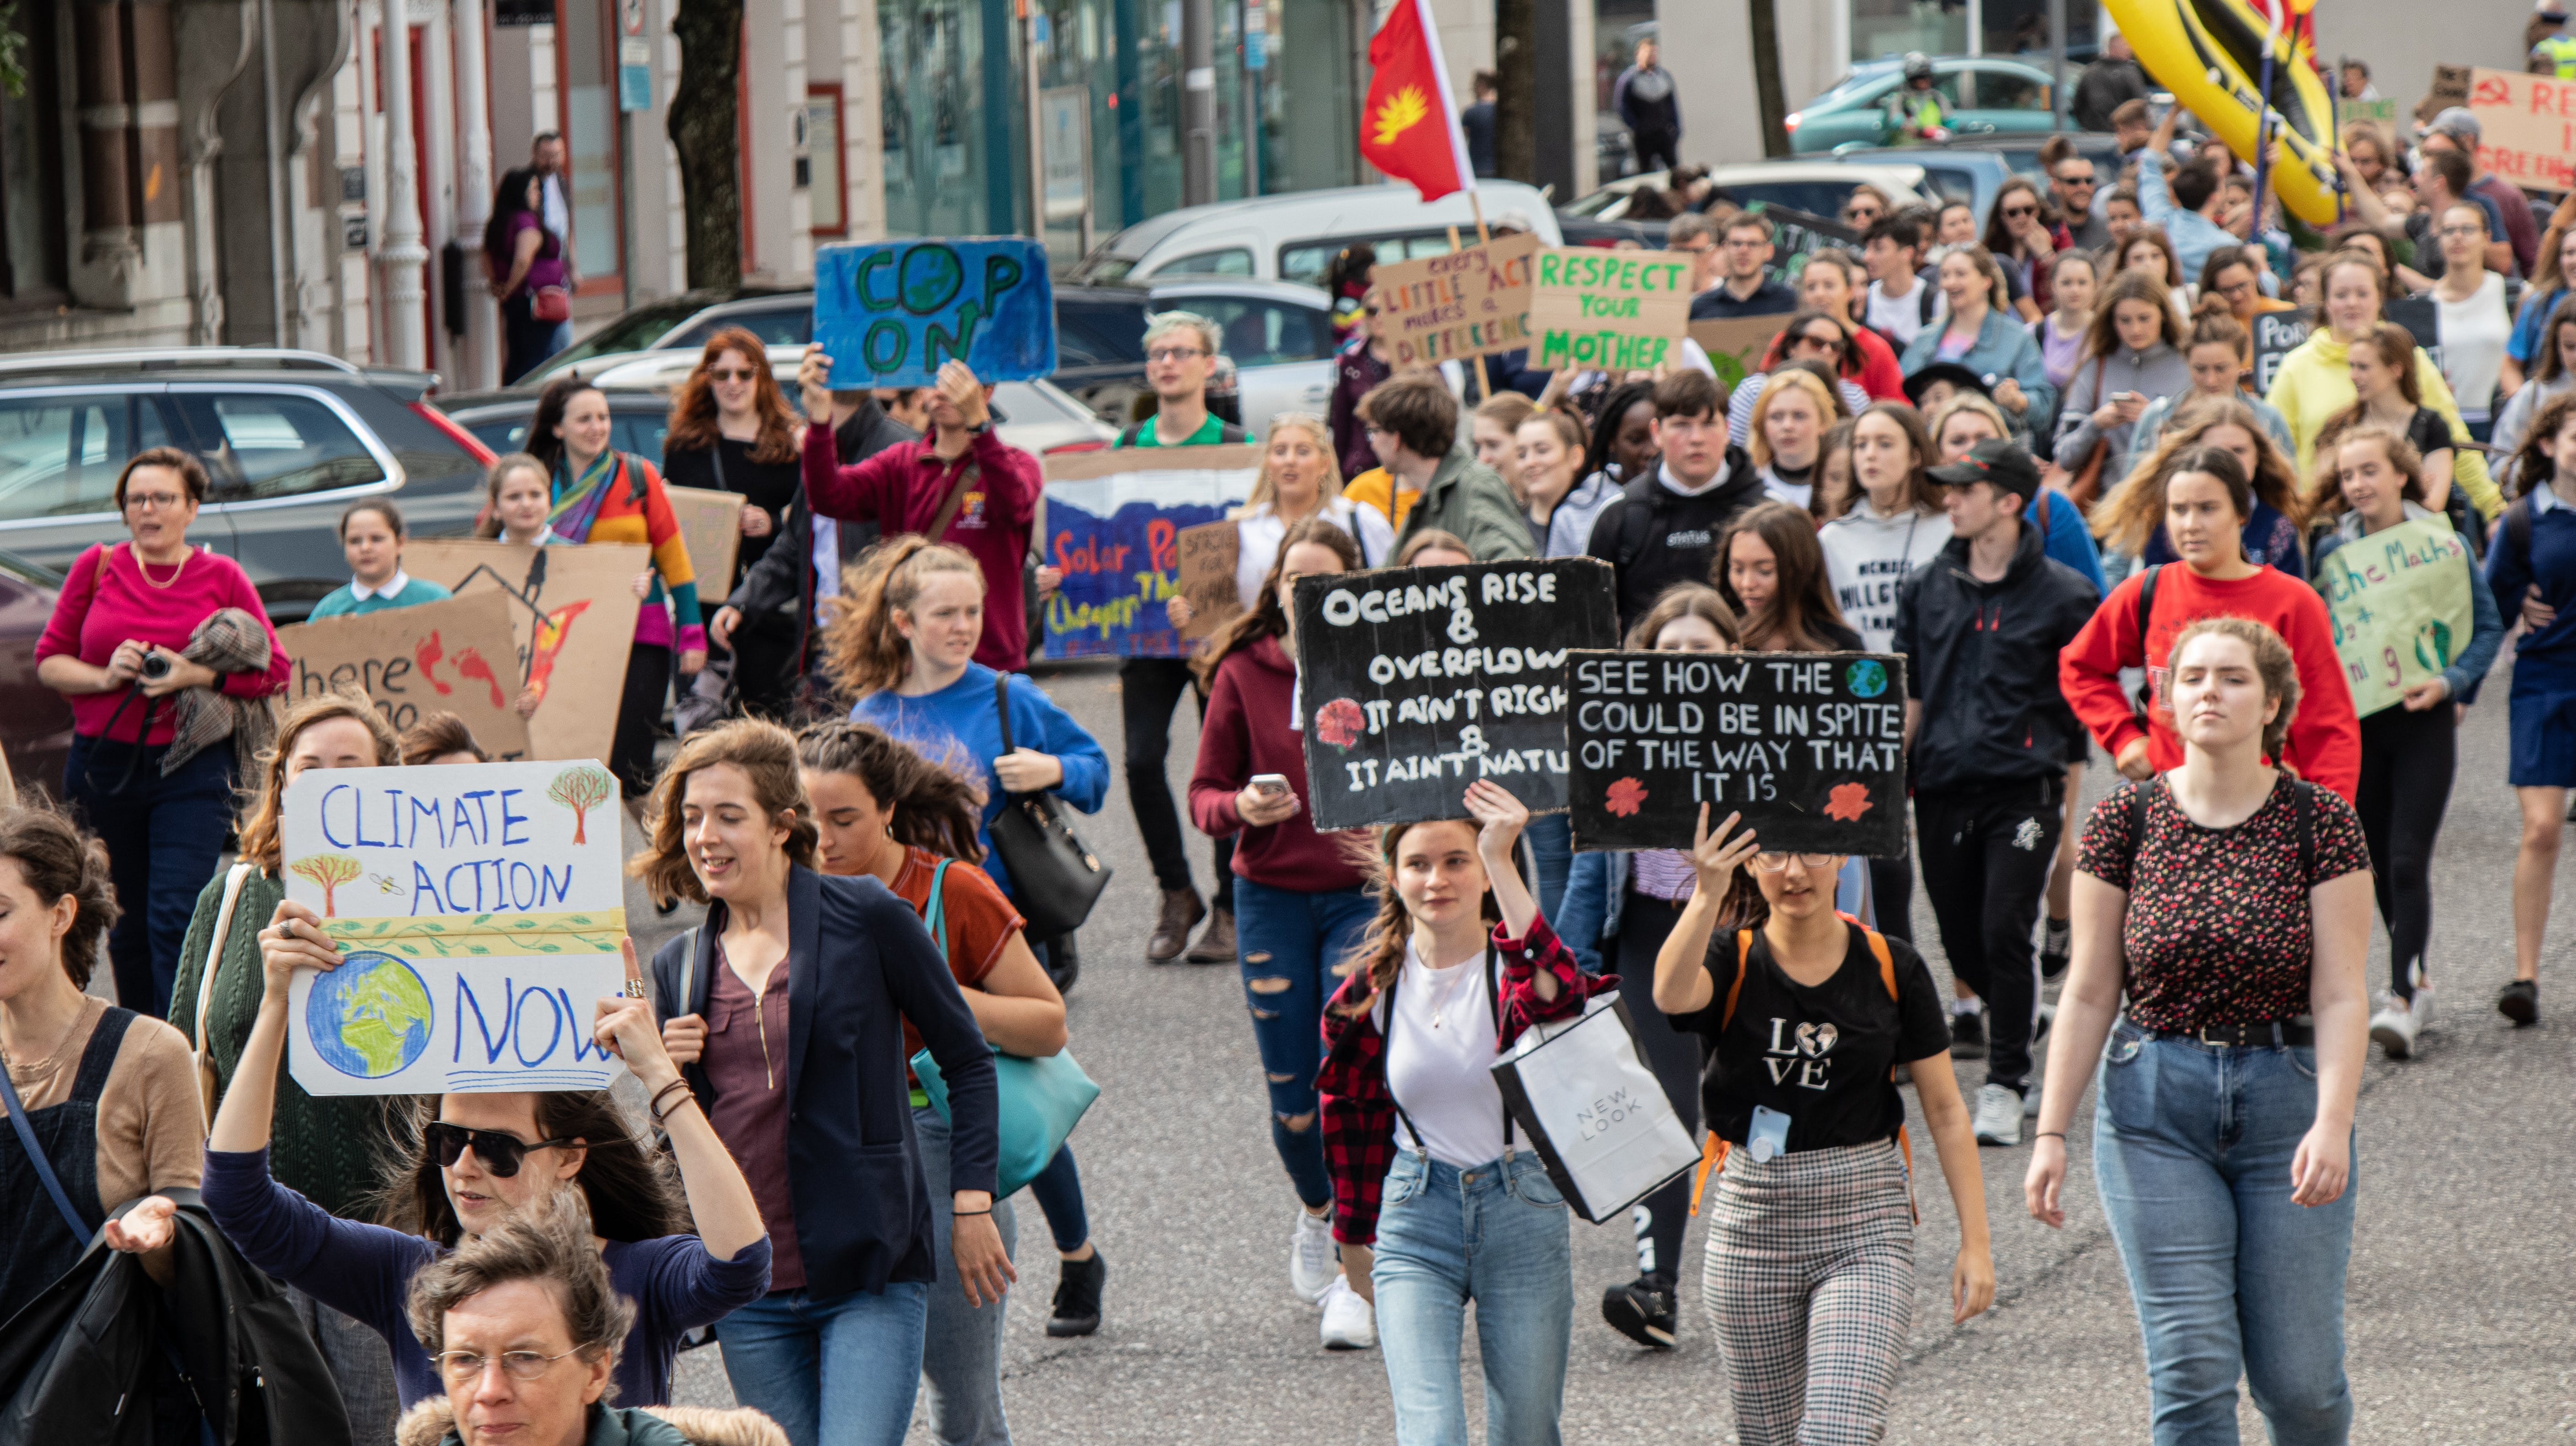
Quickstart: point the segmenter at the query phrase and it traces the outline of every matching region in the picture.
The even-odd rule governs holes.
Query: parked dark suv
[[[59,572],[85,547],[127,536],[112,493],[124,461],[143,448],[177,444],[204,459],[213,485],[189,538],[236,558],[257,586],[274,621],[296,621],[348,575],[334,530],[340,511],[361,497],[386,495],[399,502],[414,533],[427,536],[463,534],[477,511],[489,449],[423,401],[438,379],[424,372],[362,367],[319,353],[264,349],[176,348],[150,351],[57,353],[0,358],[0,549]]]

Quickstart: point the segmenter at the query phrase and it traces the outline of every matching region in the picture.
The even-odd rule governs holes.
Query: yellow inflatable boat
[[[2274,55],[2268,133],[2280,146],[2268,182],[2288,210],[2312,226],[2328,226],[2337,220],[2332,111],[2310,47],[2285,26],[2280,37],[2270,37],[2265,15],[2245,0],[2105,0],[2105,9],[2148,73],[2241,159],[2254,160],[2264,52],[2268,43]]]

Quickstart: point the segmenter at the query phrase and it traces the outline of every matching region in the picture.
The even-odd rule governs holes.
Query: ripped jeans
[[[1318,1126],[1315,1078],[1322,1059],[1322,1010],[1342,981],[1333,970],[1352,954],[1376,909],[1362,887],[1313,893],[1273,887],[1239,876],[1234,880],[1238,958],[1271,1104],[1273,1143],[1301,1200],[1310,1208],[1324,1207],[1333,1199]]]

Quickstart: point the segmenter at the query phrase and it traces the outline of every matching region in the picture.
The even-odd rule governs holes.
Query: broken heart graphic
[[[1838,1028],[1830,1022],[1820,1024],[1808,1022],[1799,1025],[1795,1033],[1797,1048],[1811,1057],[1821,1057],[1830,1051],[1839,1040]]]

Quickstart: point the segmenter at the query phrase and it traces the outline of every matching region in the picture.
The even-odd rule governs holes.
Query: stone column
[[[457,238],[472,252],[465,269],[465,333],[457,376],[449,385],[455,392],[488,387],[499,383],[498,316],[479,251],[495,184],[492,161],[493,142],[488,113],[486,0],[453,0],[455,99],[458,113]]]
[[[402,368],[427,367],[425,266],[428,259],[418,198],[418,157],[412,129],[413,103],[407,0],[386,0],[380,30],[382,41],[381,81],[387,143],[385,233],[377,255],[385,276],[389,362]]]

